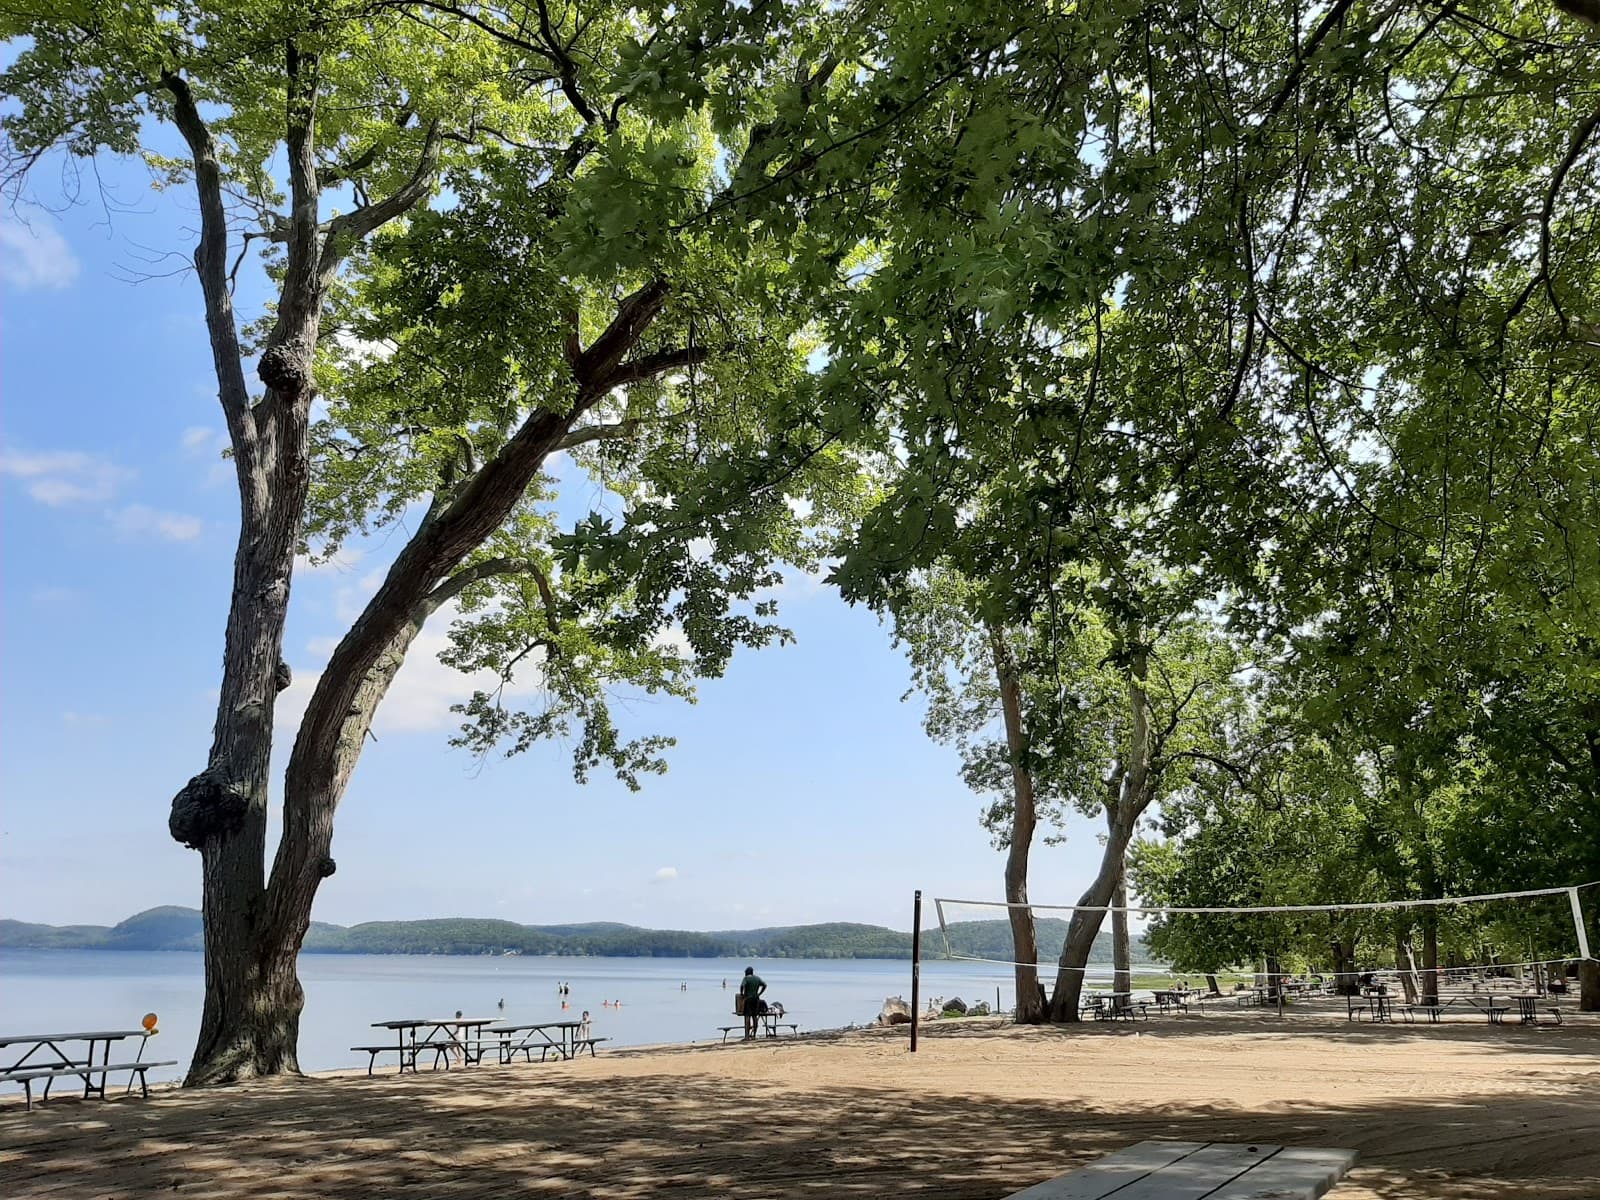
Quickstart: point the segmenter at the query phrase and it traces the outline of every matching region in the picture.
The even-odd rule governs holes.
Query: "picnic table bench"
[[[1526,1025],[1537,1025],[1539,1021],[1538,1001],[1542,998],[1535,994],[1520,994],[1513,997],[1517,1002],[1519,1009],[1519,1015],[1520,1023]],[[1560,1009],[1552,1006],[1544,1010],[1555,1019],[1554,1024],[1558,1025],[1562,1024],[1562,1017]]]
[[[512,1025],[495,1025],[484,1031],[499,1038],[497,1049],[502,1064],[512,1062],[517,1053],[523,1053],[526,1061],[531,1062],[531,1053],[536,1050],[540,1053],[540,1062],[545,1061],[549,1053],[555,1051],[564,1061],[577,1057],[583,1048],[588,1048],[594,1057],[596,1043],[612,1039],[605,1037],[597,1038],[586,1035],[587,1023],[579,1021],[563,1021]]]
[[[416,1073],[418,1055],[433,1052],[435,1070],[442,1058],[448,1068],[450,1056],[459,1054],[465,1066],[480,1062],[489,1042],[481,1036],[484,1027],[494,1024],[493,1018],[457,1018],[403,1019],[375,1022],[371,1027],[396,1031],[397,1042],[388,1046],[356,1046],[351,1050],[369,1053],[369,1076],[379,1054],[394,1050],[399,1055],[399,1070],[402,1074],[408,1067]],[[429,1031],[419,1039],[417,1030]]]
[[[147,1071],[152,1068],[178,1065],[175,1061],[142,1061],[143,1045],[151,1033],[143,1028],[136,1030],[122,1030],[0,1036],[0,1047],[26,1046],[19,1059],[0,1067],[0,1082],[21,1083],[25,1093],[25,1109],[31,1111],[33,1082],[44,1081],[41,1099],[47,1099],[51,1085],[56,1079],[75,1076],[83,1081],[85,1099],[96,1096],[105,1100],[108,1077],[113,1074],[129,1074],[129,1090],[137,1078],[143,1096],[148,1097]],[[110,1062],[112,1044],[133,1037],[140,1038],[140,1050],[134,1061],[117,1063]],[[70,1043],[87,1042],[87,1049],[80,1058]],[[97,1045],[101,1047],[99,1063],[95,1061]]]
[[[780,1029],[789,1028],[793,1036],[798,1037],[798,1023],[783,1021],[777,1012],[756,1013],[758,1027],[757,1034],[777,1038]],[[718,1027],[722,1035],[722,1040],[725,1044],[730,1034],[735,1031],[743,1032],[746,1027],[742,1024]]]
[[[1205,1200],[1317,1200],[1355,1165],[1357,1154],[1351,1150],[1234,1143],[1200,1143],[1154,1140],[1135,1144],[1070,1173],[1011,1194],[1009,1200]]]
[[[1134,1002],[1132,992],[1091,993],[1080,1011],[1080,1015],[1091,1015],[1095,1020],[1138,1019],[1148,1019],[1147,1002]]]
[[[1403,1006],[1402,1011],[1405,1016],[1407,1023],[1413,1023],[1417,1013],[1423,1013],[1427,1016],[1429,1023],[1440,1024],[1445,1005],[1439,1004],[1419,1004]]]

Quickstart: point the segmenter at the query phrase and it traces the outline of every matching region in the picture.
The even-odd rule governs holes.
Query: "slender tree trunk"
[[[1117,992],[1132,992],[1131,951],[1128,914],[1124,909],[1127,903],[1125,871],[1118,878],[1113,894],[1113,902],[1117,909],[1112,914],[1114,982],[1113,990]]]
[[[990,625],[989,636],[993,652],[1013,781],[1013,815],[1005,869],[1005,891],[1013,942],[1013,957],[1016,993],[1016,1023],[1033,1024],[1044,1022],[1046,1006],[1037,968],[1038,956],[1035,922],[1028,902],[1027,881],[1029,856],[1036,825],[1036,801],[1023,716],[1019,672],[1003,630]]]
[[[1438,1005],[1439,988],[1438,983],[1438,920],[1437,909],[1431,906],[1424,908],[1422,918],[1423,946],[1423,969],[1421,975],[1421,986],[1422,1002],[1427,1005]]]
[[[1078,1020],[1087,963],[1109,902],[1122,875],[1127,849],[1137,822],[1154,797],[1153,749],[1146,684],[1146,652],[1136,648],[1126,682],[1130,713],[1128,761],[1117,765],[1107,783],[1106,803],[1108,835],[1097,876],[1083,895],[1071,919],[1060,958],[1050,1009],[1052,1022],[1073,1022]]]
[[[1403,990],[1407,1004],[1415,1005],[1419,999],[1409,926],[1404,927],[1397,925],[1395,932],[1395,953],[1398,978]]]

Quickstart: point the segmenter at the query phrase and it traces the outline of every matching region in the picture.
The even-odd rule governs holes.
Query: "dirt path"
[[[498,1197],[518,1194],[620,1198],[656,1196],[996,1198],[1145,1137],[1315,1144],[1356,1148],[1363,1162],[1330,1200],[1440,1197],[1449,1200],[1595,1200],[1600,1197],[1600,1023],[1536,1029],[1459,1025],[1376,1028],[1309,1019],[1276,1026],[1265,1018],[1194,1014],[1131,1026],[1022,1030],[991,1021],[931,1030],[913,1057],[902,1034],[878,1031],[775,1044],[611,1053],[594,1060],[395,1077],[337,1076],[101,1103],[54,1102],[29,1115],[9,1103],[0,1114],[0,1192],[9,1197]]]

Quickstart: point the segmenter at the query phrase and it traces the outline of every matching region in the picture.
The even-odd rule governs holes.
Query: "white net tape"
[[[1005,967],[1032,965],[1046,971],[1107,972],[1109,964],[1096,962],[1082,967],[1066,967],[1050,960],[1028,965],[1015,962],[1014,957],[965,952],[955,948],[952,930],[971,923],[950,920],[950,908],[961,908],[1000,913],[997,924],[1008,924],[1003,915],[1016,908],[1030,909],[1035,914],[1090,912],[1105,914],[1123,912],[1138,918],[1159,918],[1175,916],[1262,916],[1274,914],[1359,913],[1454,907],[1527,900],[1543,897],[1565,897],[1569,905],[1574,939],[1571,954],[1531,956],[1516,962],[1500,962],[1498,956],[1483,962],[1465,965],[1458,963],[1441,964],[1437,969],[1444,977],[1536,967],[1552,967],[1593,957],[1579,890],[1600,886],[1598,881],[1576,885],[1428,899],[1267,906],[1051,905],[997,901],[979,901],[942,897],[933,898],[943,942],[942,958]],[[1164,963],[1133,962],[1130,969],[1138,975],[1178,978],[1203,973],[1198,971],[1172,971]],[[1378,976],[1400,976],[1418,967],[1357,967],[1353,973]]]

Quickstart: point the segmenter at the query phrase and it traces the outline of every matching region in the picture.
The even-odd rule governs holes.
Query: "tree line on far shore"
[[[910,959],[912,934],[869,924],[839,922],[733,931],[656,930],[609,922],[538,926],[493,919],[440,918],[423,920],[366,922],[350,927],[314,922],[301,949],[307,953],[564,956],[843,959]],[[203,923],[199,909],[165,905],[133,915],[114,926],[54,926],[0,919],[0,945],[12,950],[202,951]],[[954,955],[1005,961],[1011,950],[1009,928],[1005,921],[952,923],[948,947]],[[931,960],[945,956],[945,941],[937,931],[926,931],[923,940],[923,957]],[[1109,934],[1098,944],[1092,962],[1108,964],[1113,960]],[[1148,963],[1142,944],[1137,947],[1137,962]]]

